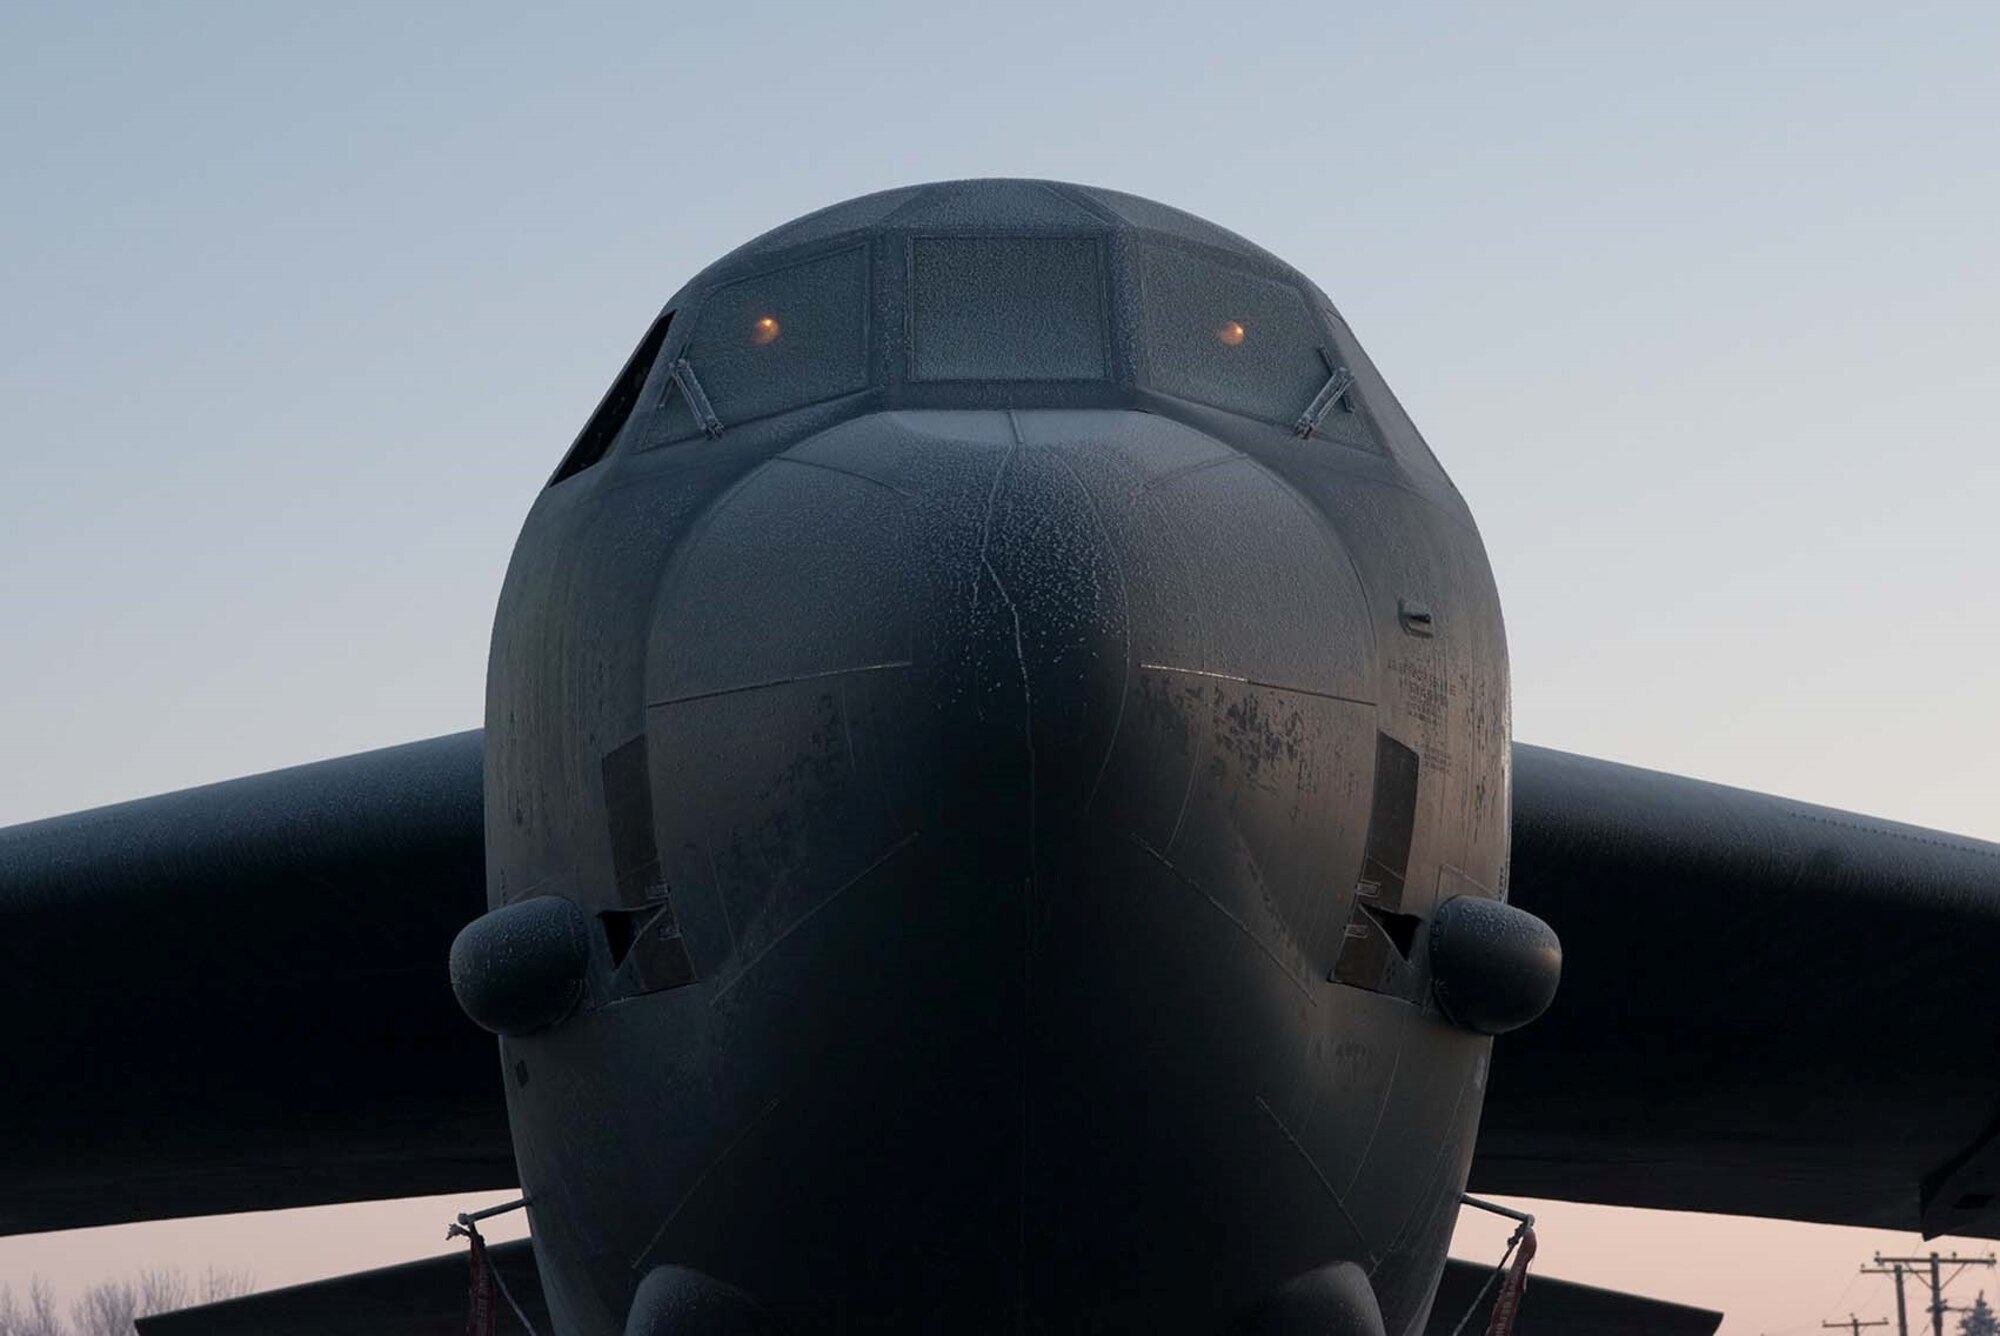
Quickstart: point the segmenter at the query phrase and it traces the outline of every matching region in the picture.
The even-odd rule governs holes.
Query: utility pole
[[[1851,1332],[1851,1336],[1859,1336],[1863,1328],[1889,1325],[1887,1319],[1882,1319],[1864,1322],[1850,1314],[1850,1320],[1839,1322],[1822,1321],[1822,1327],[1832,1329],[1847,1329]]]
[[[1893,1274],[1896,1294],[1896,1323],[1899,1336],[1909,1336],[1904,1284],[1905,1268],[1901,1261],[1896,1261],[1887,1266],[1861,1267],[1862,1274]]]
[[[1886,1257],[1876,1253],[1874,1268],[1862,1268],[1866,1272],[1879,1273],[1886,1268],[1893,1269],[1898,1285],[1899,1321],[1903,1321],[1902,1286],[1903,1268],[1927,1268],[1931,1299],[1929,1309],[1931,1316],[1932,1336],[1944,1336],[1944,1315],[1949,1310],[1943,1299],[1944,1287],[1970,1266],[1994,1267],[1997,1263],[1994,1255],[1963,1257],[1956,1254],[1942,1255],[1934,1251],[1926,1257]],[[1950,1277],[1942,1277],[1941,1268],[1947,1265],[1956,1267]],[[1901,1336],[1907,1336],[1907,1325],[1904,1321]]]

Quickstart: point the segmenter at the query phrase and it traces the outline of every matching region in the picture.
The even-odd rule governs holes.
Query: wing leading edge
[[[508,1186],[516,1180],[493,1044],[459,1015],[442,966],[454,933],[483,909],[481,737],[474,731],[0,830],[0,1004],[13,1019],[8,1100],[0,1103],[0,1233]],[[2000,846],[1532,747],[1515,747],[1513,901],[1551,921],[1565,940],[1566,979],[1548,1016],[1499,1042],[1473,1176],[1481,1191],[2000,1237],[2000,1009],[1989,1006],[1989,969],[2000,956]]]
[[[1514,750],[1512,901],[1551,922],[1564,942],[1565,976],[1553,1007],[1540,1021],[1498,1042],[1472,1177],[1477,1191],[1999,1237],[2000,1008],[1993,1005],[1994,966],[2000,961],[2000,846],[1763,795],[1519,744]]]
[[[511,1186],[515,1174],[494,1045],[456,1010],[443,965],[454,933],[484,909],[481,734],[472,731],[0,830],[0,1012],[9,1018],[7,1097],[0,1107],[0,1233],[43,1231],[122,1221]]]

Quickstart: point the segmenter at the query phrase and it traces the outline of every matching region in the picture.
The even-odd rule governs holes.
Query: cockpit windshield
[[[972,237],[917,237],[911,241],[911,379],[919,381],[1095,381],[1107,378],[1106,307],[1100,242],[1092,237]]]
[[[1331,332],[1301,286],[1274,272],[1160,238],[1120,246],[1089,232],[974,234],[917,230],[890,248],[868,240],[730,280],[703,293],[682,316],[692,327],[685,344],[668,343],[650,374],[634,437],[638,449],[722,434],[739,425],[875,388],[876,407],[1117,406],[1146,391],[1263,421],[1302,436],[1379,451],[1379,438]]]

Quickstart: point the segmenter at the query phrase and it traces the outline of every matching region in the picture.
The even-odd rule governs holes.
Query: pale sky
[[[1486,536],[1508,613],[1520,738],[2000,839],[1999,567],[2000,5],[1964,4],[1126,5],[522,6],[47,4],[0,2],[0,656],[0,824],[478,724],[489,619],[511,542],[531,498],[663,299],[690,273],[750,235],[821,204],[899,183],[966,175],[1041,175],[1129,189],[1215,218],[1289,259],[1329,290],[1468,498]],[[1731,1336],[1889,1313],[1887,1282],[1852,1277],[1868,1253],[1914,1239],[1790,1224],[1548,1206],[1541,1269],[1729,1309]],[[0,1240],[0,1280],[44,1272],[66,1286],[155,1262],[246,1267],[269,1285],[435,1252],[454,1204],[429,1201]],[[1469,1256],[1498,1252],[1484,1224],[1460,1239]]]

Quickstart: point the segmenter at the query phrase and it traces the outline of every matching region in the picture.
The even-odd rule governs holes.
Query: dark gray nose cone
[[[1446,901],[1435,913],[1429,942],[1434,996],[1448,1017],[1458,1026],[1491,1036],[1507,1033],[1537,1019],[1553,1001],[1561,973],[1561,945],[1552,927],[1534,915],[1499,901],[1473,896],[1459,896]]]
[[[582,912],[568,899],[546,896],[527,899],[489,912],[461,929],[450,950],[449,967],[452,988],[463,1011],[481,1027],[502,1035],[523,1036],[548,1027],[565,1018],[581,998],[588,961],[588,942]]]

